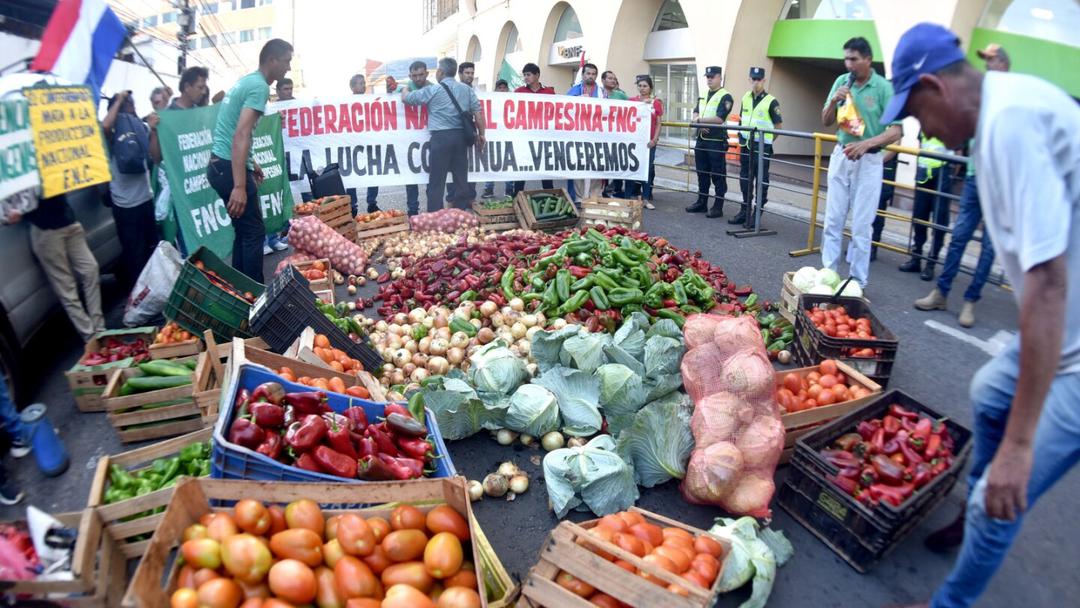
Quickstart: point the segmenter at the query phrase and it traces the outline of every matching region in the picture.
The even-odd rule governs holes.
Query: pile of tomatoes
[[[174,344],[188,342],[196,339],[194,335],[180,327],[175,321],[169,321],[156,335],[153,344],[157,345]]]
[[[301,264],[302,268],[297,268],[301,275],[309,281],[327,280],[328,265],[327,260],[315,260],[309,263]]]
[[[313,347],[313,352],[332,369],[339,372],[355,374],[363,369],[362,363],[348,355],[345,351],[335,348],[331,344],[328,337],[322,334],[316,334],[314,338]]]
[[[776,390],[776,400],[786,414],[844,402],[869,396],[872,392],[863,386],[849,385],[847,376],[839,370],[836,360],[827,359],[821,362],[816,371],[812,371],[804,376],[794,372],[790,372],[784,375]]]
[[[678,595],[689,596],[688,585],[696,585],[704,589],[710,589],[718,576],[724,556],[724,547],[719,541],[705,534],[695,536],[682,528],[661,526],[650,523],[637,511],[625,511],[601,517],[596,526],[589,530],[589,534],[629,552],[655,568],[665,570],[687,580],[687,586],[670,584],[627,561],[605,552],[594,550],[596,554],[620,567]],[[555,579],[557,584],[596,605],[611,608],[620,608],[627,605],[566,572],[561,570]],[[578,544],[584,546],[584,542],[579,539]]]
[[[808,316],[817,329],[829,337],[843,339],[876,340],[869,317],[854,318],[849,315],[845,306],[840,305],[831,308],[811,307],[808,312]],[[872,348],[852,348],[843,350],[845,355],[855,357],[875,357],[876,351]]]
[[[367,388],[360,386],[347,386],[341,378],[335,376],[328,378],[322,377],[298,376],[290,367],[284,366],[277,370],[279,376],[288,381],[315,388],[320,390],[338,393],[364,399],[369,399],[371,395]]]
[[[282,508],[247,499],[239,501],[231,512],[208,513],[184,531],[180,552],[185,563],[178,575],[178,587],[171,597],[171,608],[283,608],[313,604],[323,607],[361,608],[471,608],[481,606],[475,566],[463,557],[471,533],[466,519],[448,505],[437,506],[426,514],[412,505],[395,507],[388,519],[347,513],[326,518],[314,500],[301,499]]]

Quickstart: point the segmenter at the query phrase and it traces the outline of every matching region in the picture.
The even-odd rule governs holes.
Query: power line
[[[241,69],[245,69],[244,62],[234,48],[232,44],[227,38],[225,28],[218,19],[215,13],[211,13],[205,1],[203,0],[197,0],[198,4],[204,8],[209,22],[215,23],[219,34],[223,42],[235,58],[237,63]],[[215,43],[215,48],[217,48]]]

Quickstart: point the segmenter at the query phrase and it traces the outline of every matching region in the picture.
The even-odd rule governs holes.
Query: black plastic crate
[[[826,359],[841,360],[883,387],[887,386],[898,348],[898,338],[873,315],[867,302],[860,298],[840,297],[837,303],[846,307],[850,315],[857,318],[866,317],[870,319],[872,329],[877,339],[871,340],[849,338],[845,339],[829,337],[817,328],[809,318],[809,309],[816,305],[832,306],[832,296],[803,294],[799,298],[799,309],[795,315],[796,359],[801,365],[815,365]],[[847,349],[857,349],[872,348],[876,351],[875,357],[852,357]]]
[[[272,351],[282,353],[297,339],[305,327],[311,326],[317,333],[326,335],[333,347],[340,349],[361,362],[365,369],[372,373],[377,372],[384,362],[381,356],[369,346],[356,343],[328,319],[316,307],[314,294],[310,291],[308,282],[292,265],[287,265],[269,284],[265,294],[257,300],[252,309],[250,324],[253,332],[267,342]]]

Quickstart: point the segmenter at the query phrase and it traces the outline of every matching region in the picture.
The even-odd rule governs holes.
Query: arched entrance
[[[547,67],[552,69],[544,70],[543,74],[546,84],[555,86],[557,92],[564,92],[573,82],[580,65],[582,53],[586,53],[586,60],[595,63],[596,59],[588,54],[586,38],[576,12],[568,2],[559,2],[553,6],[546,23],[544,40],[550,40],[549,44],[541,45],[541,56],[546,55]]]
[[[511,90],[524,85],[521,75],[521,69],[529,60],[526,56],[517,26],[511,21],[507,21],[502,28],[496,46],[496,80],[501,78],[507,80]]]

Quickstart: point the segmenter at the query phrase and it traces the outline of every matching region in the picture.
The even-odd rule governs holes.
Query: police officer
[[[770,162],[773,155],[774,133],[758,133],[754,141],[750,141],[750,132],[739,131],[740,153],[740,183],[743,200],[743,207],[736,216],[728,221],[731,225],[745,222],[747,214],[751,212],[751,203],[755,192],[754,183],[755,176],[762,182],[762,197],[759,203],[762,209],[767,201]],[[741,125],[763,129],[782,129],[782,118],[780,114],[778,100],[765,90],[765,69],[760,67],[751,67],[749,73],[751,88],[742,98],[740,121]],[[764,156],[763,175],[757,176],[758,161],[755,155],[757,148],[763,144]]]
[[[923,268],[921,256],[927,237],[927,227],[923,222],[929,221],[933,213],[935,224],[947,226],[949,222],[949,200],[944,200],[936,193],[951,191],[951,176],[950,169],[943,160],[923,156],[919,156],[916,177],[918,188],[915,193],[913,205],[913,230],[914,236],[910,259],[899,267],[900,272],[921,272],[922,280],[929,281],[934,279],[934,268],[944,241],[944,230],[934,229],[927,263]],[[919,132],[920,150],[941,153],[947,152],[945,146],[939,139],[928,137],[924,133]]]
[[[727,188],[725,155],[728,145],[726,128],[718,127],[698,129],[695,147],[695,168],[697,173],[699,194],[696,203],[686,208],[687,212],[695,213],[708,211],[706,218],[723,217],[723,204]],[[723,125],[733,106],[733,97],[726,89],[722,88],[721,68],[717,66],[708,66],[705,71],[708,88],[706,96],[699,99],[691,120],[696,123],[712,123]],[[708,208],[710,181],[715,190],[715,201],[711,209]]]

